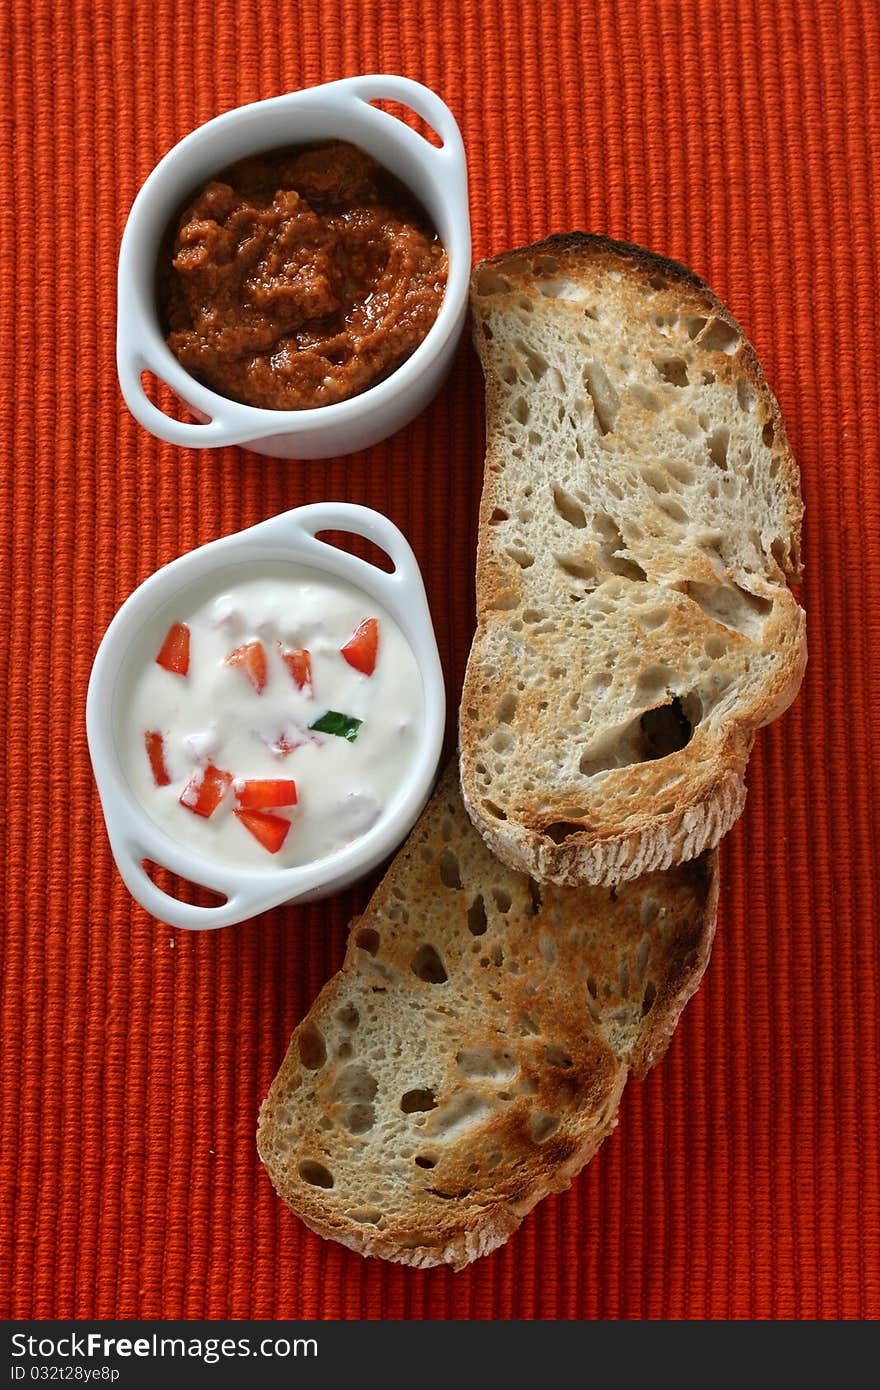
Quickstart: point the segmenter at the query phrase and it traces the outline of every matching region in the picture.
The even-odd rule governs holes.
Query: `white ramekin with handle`
[[[234,109],[206,123],[179,142],[150,173],[131,207],[121,245],[118,273],[117,365],[122,393],[131,412],[142,425],[166,442],[198,448],[237,444],[263,454],[293,458],[330,457],[364,448],[395,432],[422,410],[438,391],[451,363],[466,315],[471,258],[466,161],[461,135],[452,113],[434,92],[413,80],[394,75],[373,74],[348,78]],[[162,334],[156,303],[156,264],[161,241],[172,216],[207,179],[236,160],[274,148],[329,139],[347,140],[365,150],[415,193],[431,218],[448,255],[448,283],[436,321],[416,351],[386,378],[354,398],[309,410],[281,411],[258,408],[232,401],[195,380],[172,354]],[[142,380],[144,371],[167,383],[201,423],[177,421],[164,413],[146,395]],[[423,118],[443,142],[438,148],[397,117],[370,103],[381,100],[403,103]]]
[[[88,743],[113,856],[129,891],[148,912],[175,927],[214,928],[240,922],[278,904],[315,899],[342,889],[381,863],[405,837],[428,799],[437,767],[445,728],[445,693],[443,675],[422,577],[412,549],[398,528],[377,511],[347,503],[319,503],[288,511],[248,529],[210,543],[175,560],[147,579],[123,604],[109,626],[95,658],[87,696]],[[282,561],[301,565],[347,581],[383,605],[399,625],[412,650],[423,682],[423,724],[416,757],[397,793],[374,826],[352,843],[316,862],[285,868],[231,867],[183,847],[154,821],[128,784],[119,747],[124,666],[149,620],[184,590],[216,575],[234,583],[235,567]],[[218,906],[193,906],[168,895],[154,883],[144,866],[145,859],[226,897]],[[391,558],[395,569],[390,573],[318,537],[324,531],[348,532],[371,540]]]

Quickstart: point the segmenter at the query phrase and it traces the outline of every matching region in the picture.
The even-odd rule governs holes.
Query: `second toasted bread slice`
[[[418,1266],[446,1263],[458,1268],[503,1243],[543,1195],[566,1187],[612,1128],[628,1070],[641,1076],[663,1052],[708,960],[715,924],[717,877],[714,854],[617,889],[542,887],[498,862],[472,827],[460,799],[457,768],[452,766],[362,916],[353,924],[343,969],[327,984],[295,1034],[260,1115],[259,1150],[280,1195],[311,1228],[360,1252]]]
[[[474,823],[500,858],[544,881],[612,883],[692,858],[721,838],[744,808],[746,765],[756,730],[784,711],[800,686],[806,658],[805,617],[786,584],[798,577],[801,504],[798,476],[778,408],[753,350],[735,320],[705,284],[685,268],[632,246],[576,233],[497,257],[476,267],[472,289],[475,337],[486,379],[487,449],[477,565],[478,626],[465,679],[460,718],[463,796]]]

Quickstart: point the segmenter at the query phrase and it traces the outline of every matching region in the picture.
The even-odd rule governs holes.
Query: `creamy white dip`
[[[179,603],[165,606],[127,659],[116,700],[116,722],[122,763],[131,788],[152,818],[178,843],[221,863],[270,868],[304,864],[328,856],[367,832],[391,805],[415,757],[423,718],[422,684],[415,658],[396,621],[368,595],[343,581],[302,566],[279,564],[238,566],[180,595]],[[296,784],[296,805],[267,805],[263,813],[291,822],[280,849],[272,853],[249,829],[239,799],[245,781],[292,781]],[[375,619],[378,642],[371,675],[350,664],[342,651],[363,624]],[[169,630],[177,622],[189,630],[187,674],[170,671],[155,661]],[[228,773],[231,783],[209,816],[191,809],[206,769]],[[230,655],[259,642],[265,658],[265,684],[258,690],[244,663],[228,663]],[[312,679],[300,689],[285,654],[307,652]],[[160,753],[160,786],[146,740]],[[350,738],[313,728],[316,723],[347,730]]]

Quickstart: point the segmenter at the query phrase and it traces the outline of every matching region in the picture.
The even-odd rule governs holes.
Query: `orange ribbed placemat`
[[[231,0],[5,0],[2,69],[2,560],[6,719],[3,832],[6,854],[0,1065],[0,1312],[21,1317],[836,1317],[880,1316],[880,1108],[875,696],[868,661],[880,646],[878,473],[880,14],[874,0],[619,0],[413,0],[236,4]],[[507,1247],[458,1276],[371,1264],[306,1232],[276,1199],[254,1151],[255,1115],[294,1025],[341,957],[346,919],[365,902],[367,884],[326,905],[276,911],[253,925],[202,935],[170,931],[133,906],[112,865],[86,752],[83,707],[92,654],[117,605],[152,570],[190,547],[304,501],[344,497],[381,507],[407,532],[423,565],[454,708],[473,625],[472,573],[482,450],[482,385],[466,344],[446,390],[410,429],[366,455],[307,466],[163,446],[137,426],[121,404],[114,369],[115,260],[126,211],[153,162],[194,125],[233,105],[359,71],[400,71],[436,87],[460,118],[469,156],[476,255],[579,226],[638,241],[692,265],[728,302],[751,335],[779,397],[803,475],[811,661],[801,698],[756,744],[746,815],[726,842],[719,937],[708,975],[660,1069],[625,1092],[619,1128],[568,1194],[546,1200]]]

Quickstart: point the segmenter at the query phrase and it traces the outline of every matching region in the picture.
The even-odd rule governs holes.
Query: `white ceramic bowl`
[[[375,74],[354,77],[243,106],[213,119],[179,142],[152,171],[134,201],[121,242],[118,276],[117,366],[121,388],[129,409],[142,425],[167,442],[199,448],[238,444],[267,455],[295,458],[327,457],[362,449],[390,435],[412,419],[435,395],[451,363],[466,314],[471,257],[465,153],[459,129],[448,107],[428,88],[401,76]],[[387,378],[351,399],[310,410],[280,411],[257,408],[229,400],[196,381],[173,356],[161,332],[156,305],[155,276],[158,249],[169,221],[185,199],[213,174],[236,160],[275,147],[328,139],[345,139],[364,149],[408,187],[428,211],[448,254],[448,284],[436,321],[415,353]],[[166,382],[205,424],[174,421],[149,401],[140,378],[145,370]],[[439,149],[393,115],[369,103],[377,99],[404,103],[426,120],[443,142]]]
[[[445,695],[443,675],[422,578],[412,550],[400,531],[383,515],[352,503],[324,503],[301,507],[192,551],[159,570],[139,587],[120,608],[104,636],[94,662],[87,698],[88,742],[111,847],[120,872],[130,892],[151,914],[177,927],[212,928],[239,922],[278,904],[327,896],[367,873],[391,853],[408,832],[428,799],[441,750],[445,721]],[[350,845],[316,862],[287,868],[231,868],[182,847],[151,818],[128,784],[118,746],[120,715],[118,707],[125,661],[148,621],[183,589],[210,577],[252,563],[280,560],[300,564],[346,580],[383,605],[399,625],[412,650],[422,678],[424,714],[417,756],[396,796],[373,827]],[[208,907],[186,904],[158,889],[142,865],[145,859],[227,897],[223,904]],[[368,538],[389,555],[395,567],[391,574],[315,536],[325,530],[348,532]]]

